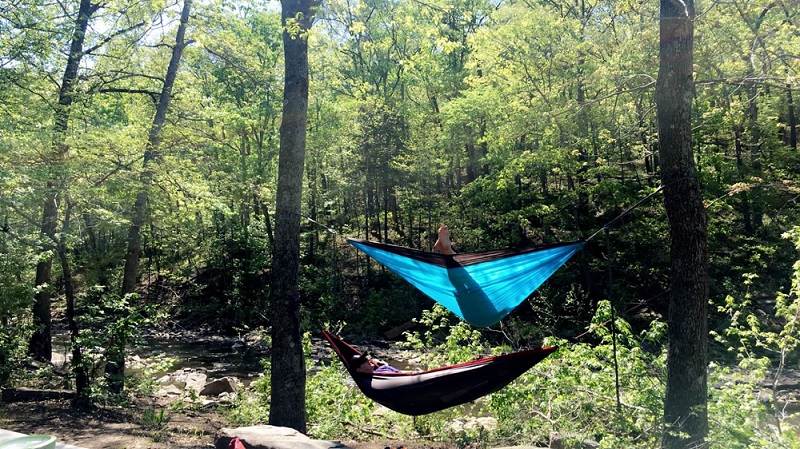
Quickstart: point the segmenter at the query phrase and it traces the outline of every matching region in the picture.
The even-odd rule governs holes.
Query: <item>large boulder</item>
[[[219,431],[215,445],[216,449],[227,449],[230,441],[237,436],[247,449],[350,449],[339,441],[323,440],[315,440],[291,428],[266,425],[258,425],[249,427],[229,428],[224,428]]]
[[[238,384],[235,378],[225,377],[219,379],[215,379],[206,384],[199,393],[202,396],[218,396],[223,393],[231,393],[236,392],[238,388]]]
[[[197,394],[198,396],[205,386],[207,379],[207,374],[200,372],[191,372],[187,374],[186,379],[185,390],[187,394],[191,394],[191,391],[195,391],[196,396]]]

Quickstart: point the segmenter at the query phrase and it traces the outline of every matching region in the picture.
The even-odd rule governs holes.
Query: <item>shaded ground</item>
[[[144,410],[153,410],[152,404],[144,401],[127,408],[111,407],[101,407],[92,412],[80,412],[72,409],[68,401],[42,401],[44,402],[0,404],[0,428],[27,434],[55,434],[59,442],[91,449],[150,449],[213,448],[217,431],[223,427],[230,427],[216,410],[208,408],[172,412],[169,420],[160,430],[142,427]],[[400,448],[413,449],[455,449],[450,445],[439,443],[378,440],[356,442],[343,439],[343,443],[353,449],[396,449]]]
[[[189,410],[170,413],[168,422],[162,421],[164,426],[152,425],[148,429],[141,424],[148,421],[143,416],[146,410],[154,410],[149,404],[143,403],[128,408],[110,407],[102,407],[90,412],[80,412],[72,409],[68,401],[43,401],[45,402],[0,404],[0,428],[28,434],[55,434],[60,442],[92,449],[109,448],[141,449],[146,448],[206,448],[213,447],[216,431],[224,425],[224,421],[217,411],[211,409]]]

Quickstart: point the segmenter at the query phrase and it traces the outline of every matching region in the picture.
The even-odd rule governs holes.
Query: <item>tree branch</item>
[[[117,88],[107,88],[98,90],[99,93],[116,93],[139,94],[143,94],[148,95],[153,99],[154,103],[158,101],[158,98],[160,94],[159,92],[152,91],[144,89],[139,89]]]
[[[117,36],[124,34],[134,29],[144,26],[146,22],[142,21],[125,29],[119,30],[107,36],[94,46],[89,48],[83,52],[83,55],[89,55],[96,50],[100,48],[107,43],[112,39]]]

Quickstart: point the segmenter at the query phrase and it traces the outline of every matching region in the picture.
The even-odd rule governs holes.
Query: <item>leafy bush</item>
[[[140,423],[143,428],[147,430],[152,430],[159,431],[164,429],[171,419],[170,413],[166,409],[162,408],[157,410],[154,408],[148,408],[143,411],[140,419]]]
[[[33,287],[21,279],[29,277],[36,259],[31,250],[17,245],[12,241],[7,241],[5,234],[0,231],[0,386],[5,386],[11,383],[18,367],[27,359],[27,341],[33,330],[33,325],[28,317],[34,294]]]
[[[101,402],[109,399],[108,384],[104,368],[108,360],[115,360],[119,354],[126,354],[131,347],[142,344],[141,331],[143,327],[156,323],[161,316],[155,306],[133,304],[137,294],[130,294],[123,297],[108,291],[105,286],[95,286],[78,296],[78,306],[84,309],[78,318],[80,333],[76,343],[82,347],[83,362],[92,380],[89,391],[92,402]]]
[[[660,380],[665,362],[665,351],[648,351],[642,348],[642,341],[661,342],[664,337],[664,326],[656,321],[644,335],[634,336],[625,321],[617,317],[617,359],[619,367],[620,393],[619,409],[616,397],[613,344],[610,330],[611,308],[606,300],[599,304],[591,329],[600,340],[600,344],[573,343],[553,338],[546,339],[545,346],[560,346],[560,350],[544,360],[514,382],[488,398],[489,410],[500,421],[496,438],[517,443],[547,441],[550,431],[599,441],[602,447],[653,447],[659,436],[663,385]]]
[[[794,263],[794,272],[788,292],[779,292],[776,298],[774,315],[777,327],[752,311],[750,287],[757,276],[753,274],[744,274],[744,295],[738,299],[728,294],[723,305],[718,306],[718,312],[728,317],[729,323],[721,333],[712,332],[712,337],[736,357],[736,362],[732,365],[711,364],[710,384],[712,385],[709,412],[711,422],[710,440],[721,447],[751,448],[772,447],[800,447],[800,437],[787,420],[793,417],[785,411],[784,405],[792,399],[779,398],[778,382],[790,357],[800,343],[800,260]],[[800,251],[800,226],[785,234]]]
[[[264,370],[262,376],[252,382],[248,390],[243,390],[237,393],[232,404],[228,407],[221,409],[222,413],[231,424],[239,426],[248,426],[268,422],[271,393],[270,379],[271,365],[269,358],[261,361]]]
[[[348,374],[336,365],[338,361],[313,369],[313,373],[308,378],[306,388],[306,399],[308,432],[315,437],[324,439],[340,437],[352,433],[354,429],[363,429],[376,423],[372,422],[375,405],[359,391]]]

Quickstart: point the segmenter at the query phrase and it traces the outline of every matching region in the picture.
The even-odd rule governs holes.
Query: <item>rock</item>
[[[384,335],[386,338],[391,340],[396,338],[400,336],[405,332],[415,327],[418,323],[413,321],[409,321],[385,332]]]
[[[215,445],[216,449],[226,449],[233,438],[238,437],[247,449],[350,449],[339,441],[319,440],[314,440],[294,429],[267,425],[259,425],[250,427],[230,428],[224,428],[220,430]]]
[[[237,394],[233,392],[228,392],[230,393],[221,393],[218,397],[218,402],[222,404],[229,404],[233,403],[236,399],[237,398]]]
[[[206,384],[199,393],[201,396],[217,396],[223,393],[229,393],[236,392],[238,388],[238,384],[234,378],[224,377],[225,378],[216,379]]]
[[[498,425],[497,419],[490,417],[480,417],[478,418],[471,417],[467,418],[460,418],[452,420],[446,424],[446,428],[452,432],[457,433],[463,431],[475,430],[482,427],[486,430],[493,430],[497,429]]]
[[[198,396],[203,389],[205,385],[207,380],[207,376],[205,373],[197,372],[187,373],[186,380],[186,384],[185,389],[187,393],[191,394],[193,390]]]
[[[67,353],[51,352],[51,362],[54,367],[58,367],[60,368],[64,367],[68,368],[69,363],[71,360],[71,353]]]
[[[550,433],[550,440],[549,447],[552,449],[565,449],[569,448],[584,449],[596,449],[600,447],[599,443],[590,439],[586,439],[580,434],[569,432],[561,434],[561,433],[554,431]],[[573,440],[570,442],[565,440]]]
[[[172,376],[167,374],[156,380],[155,382],[159,384],[169,384],[171,383],[173,379]]]
[[[487,430],[496,430],[498,426],[498,422],[496,418],[490,417],[480,417],[476,419],[476,426],[480,426]]]
[[[157,396],[164,397],[168,396],[175,395],[179,396],[183,394],[183,390],[174,385],[164,385],[154,394]]]

